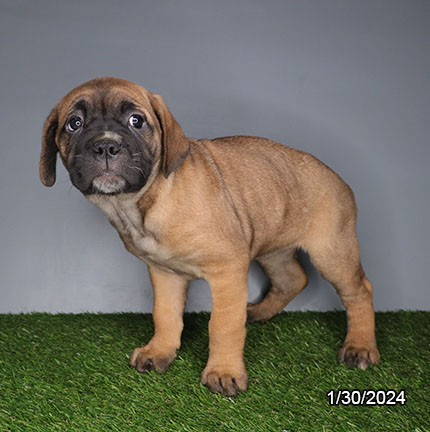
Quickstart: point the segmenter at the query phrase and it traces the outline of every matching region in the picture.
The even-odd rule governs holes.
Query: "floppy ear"
[[[188,141],[179,125],[174,118],[164,102],[163,98],[159,95],[151,94],[150,97],[151,104],[159,122],[161,130],[162,152],[162,163],[161,168],[163,173],[166,178],[179,167],[189,153],[189,145]]]
[[[55,107],[44,122],[42,141],[42,149],[40,159],[40,177],[41,181],[44,185],[49,187],[54,185],[56,178],[56,161],[58,149],[55,142],[55,137],[58,126],[58,112],[57,107]]]

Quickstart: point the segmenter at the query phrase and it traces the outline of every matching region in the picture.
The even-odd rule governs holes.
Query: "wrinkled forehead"
[[[128,111],[141,111],[146,115],[152,117],[152,111],[148,91],[141,86],[121,80],[121,82],[92,82],[86,83],[76,88],[66,95],[60,103],[60,121],[64,120],[72,113],[79,110],[84,116],[91,112],[92,114],[97,113],[103,116],[110,114],[117,115],[121,115]]]

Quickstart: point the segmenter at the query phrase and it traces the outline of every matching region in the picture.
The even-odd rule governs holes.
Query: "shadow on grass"
[[[333,358],[336,359],[337,353],[343,343],[347,329],[346,311],[336,311],[332,312],[284,312],[265,322],[247,323],[247,336],[246,351],[248,358],[264,356],[268,340],[271,340],[274,333],[279,331],[285,334],[285,344],[296,342],[295,338],[303,336],[297,333],[298,326],[321,332],[323,336],[320,340],[320,345],[324,344],[326,349],[333,350]],[[209,344],[208,327],[210,313],[205,312],[197,313],[184,313],[184,328],[181,339],[182,343],[178,355],[184,354],[195,370],[203,370],[209,354]],[[116,314],[98,315],[97,326],[104,327],[104,321],[118,332],[125,351],[131,353],[136,347],[145,345],[151,338],[153,334],[153,323],[151,314],[122,313],[124,314]],[[393,315],[389,313],[378,313],[376,320],[376,334],[378,345],[382,353],[392,345],[393,331],[397,325],[400,329],[404,324],[398,315]],[[301,340],[303,343],[308,342],[305,334]],[[94,325],[94,321],[89,321],[90,324]]]
[[[203,313],[188,313],[184,314],[184,328],[182,336],[182,343],[181,350],[187,353],[189,360],[194,368],[202,371],[206,364],[209,353],[208,344],[209,346],[208,326],[210,314],[205,312]]]

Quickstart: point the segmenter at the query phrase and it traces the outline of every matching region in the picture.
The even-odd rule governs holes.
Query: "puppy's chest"
[[[187,254],[181,253],[170,243],[165,240],[166,236],[161,223],[153,216],[144,219],[141,214],[135,201],[121,200],[115,197],[104,197],[93,200],[89,199],[94,203],[104,212],[109,219],[111,223],[117,230],[128,251],[149,265],[154,265],[165,271],[171,271],[185,275],[191,278],[198,278],[202,277],[199,268],[195,265]]]

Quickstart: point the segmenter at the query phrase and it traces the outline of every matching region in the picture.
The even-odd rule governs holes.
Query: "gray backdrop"
[[[152,311],[152,293],[145,264],[128,253],[105,217],[72,187],[61,164],[56,186],[50,189],[42,187],[37,176],[42,122],[58,99],[77,84],[99,75],[124,77],[162,94],[187,135],[196,138],[240,134],[260,135],[311,152],[338,172],[354,189],[359,207],[358,229],[364,267],[374,284],[376,309],[430,309],[428,279],[429,251],[429,170],[430,6],[428,1],[359,0],[355,1],[327,0],[108,1],[1,0],[0,7],[1,81],[0,212],[0,312]],[[328,310],[342,306],[333,288],[316,273],[306,257],[302,256],[311,279],[308,288],[289,305],[288,309]],[[210,309],[210,291],[205,281],[192,282],[187,308],[190,312]],[[255,265],[250,274],[250,299],[256,299],[268,281]]]

